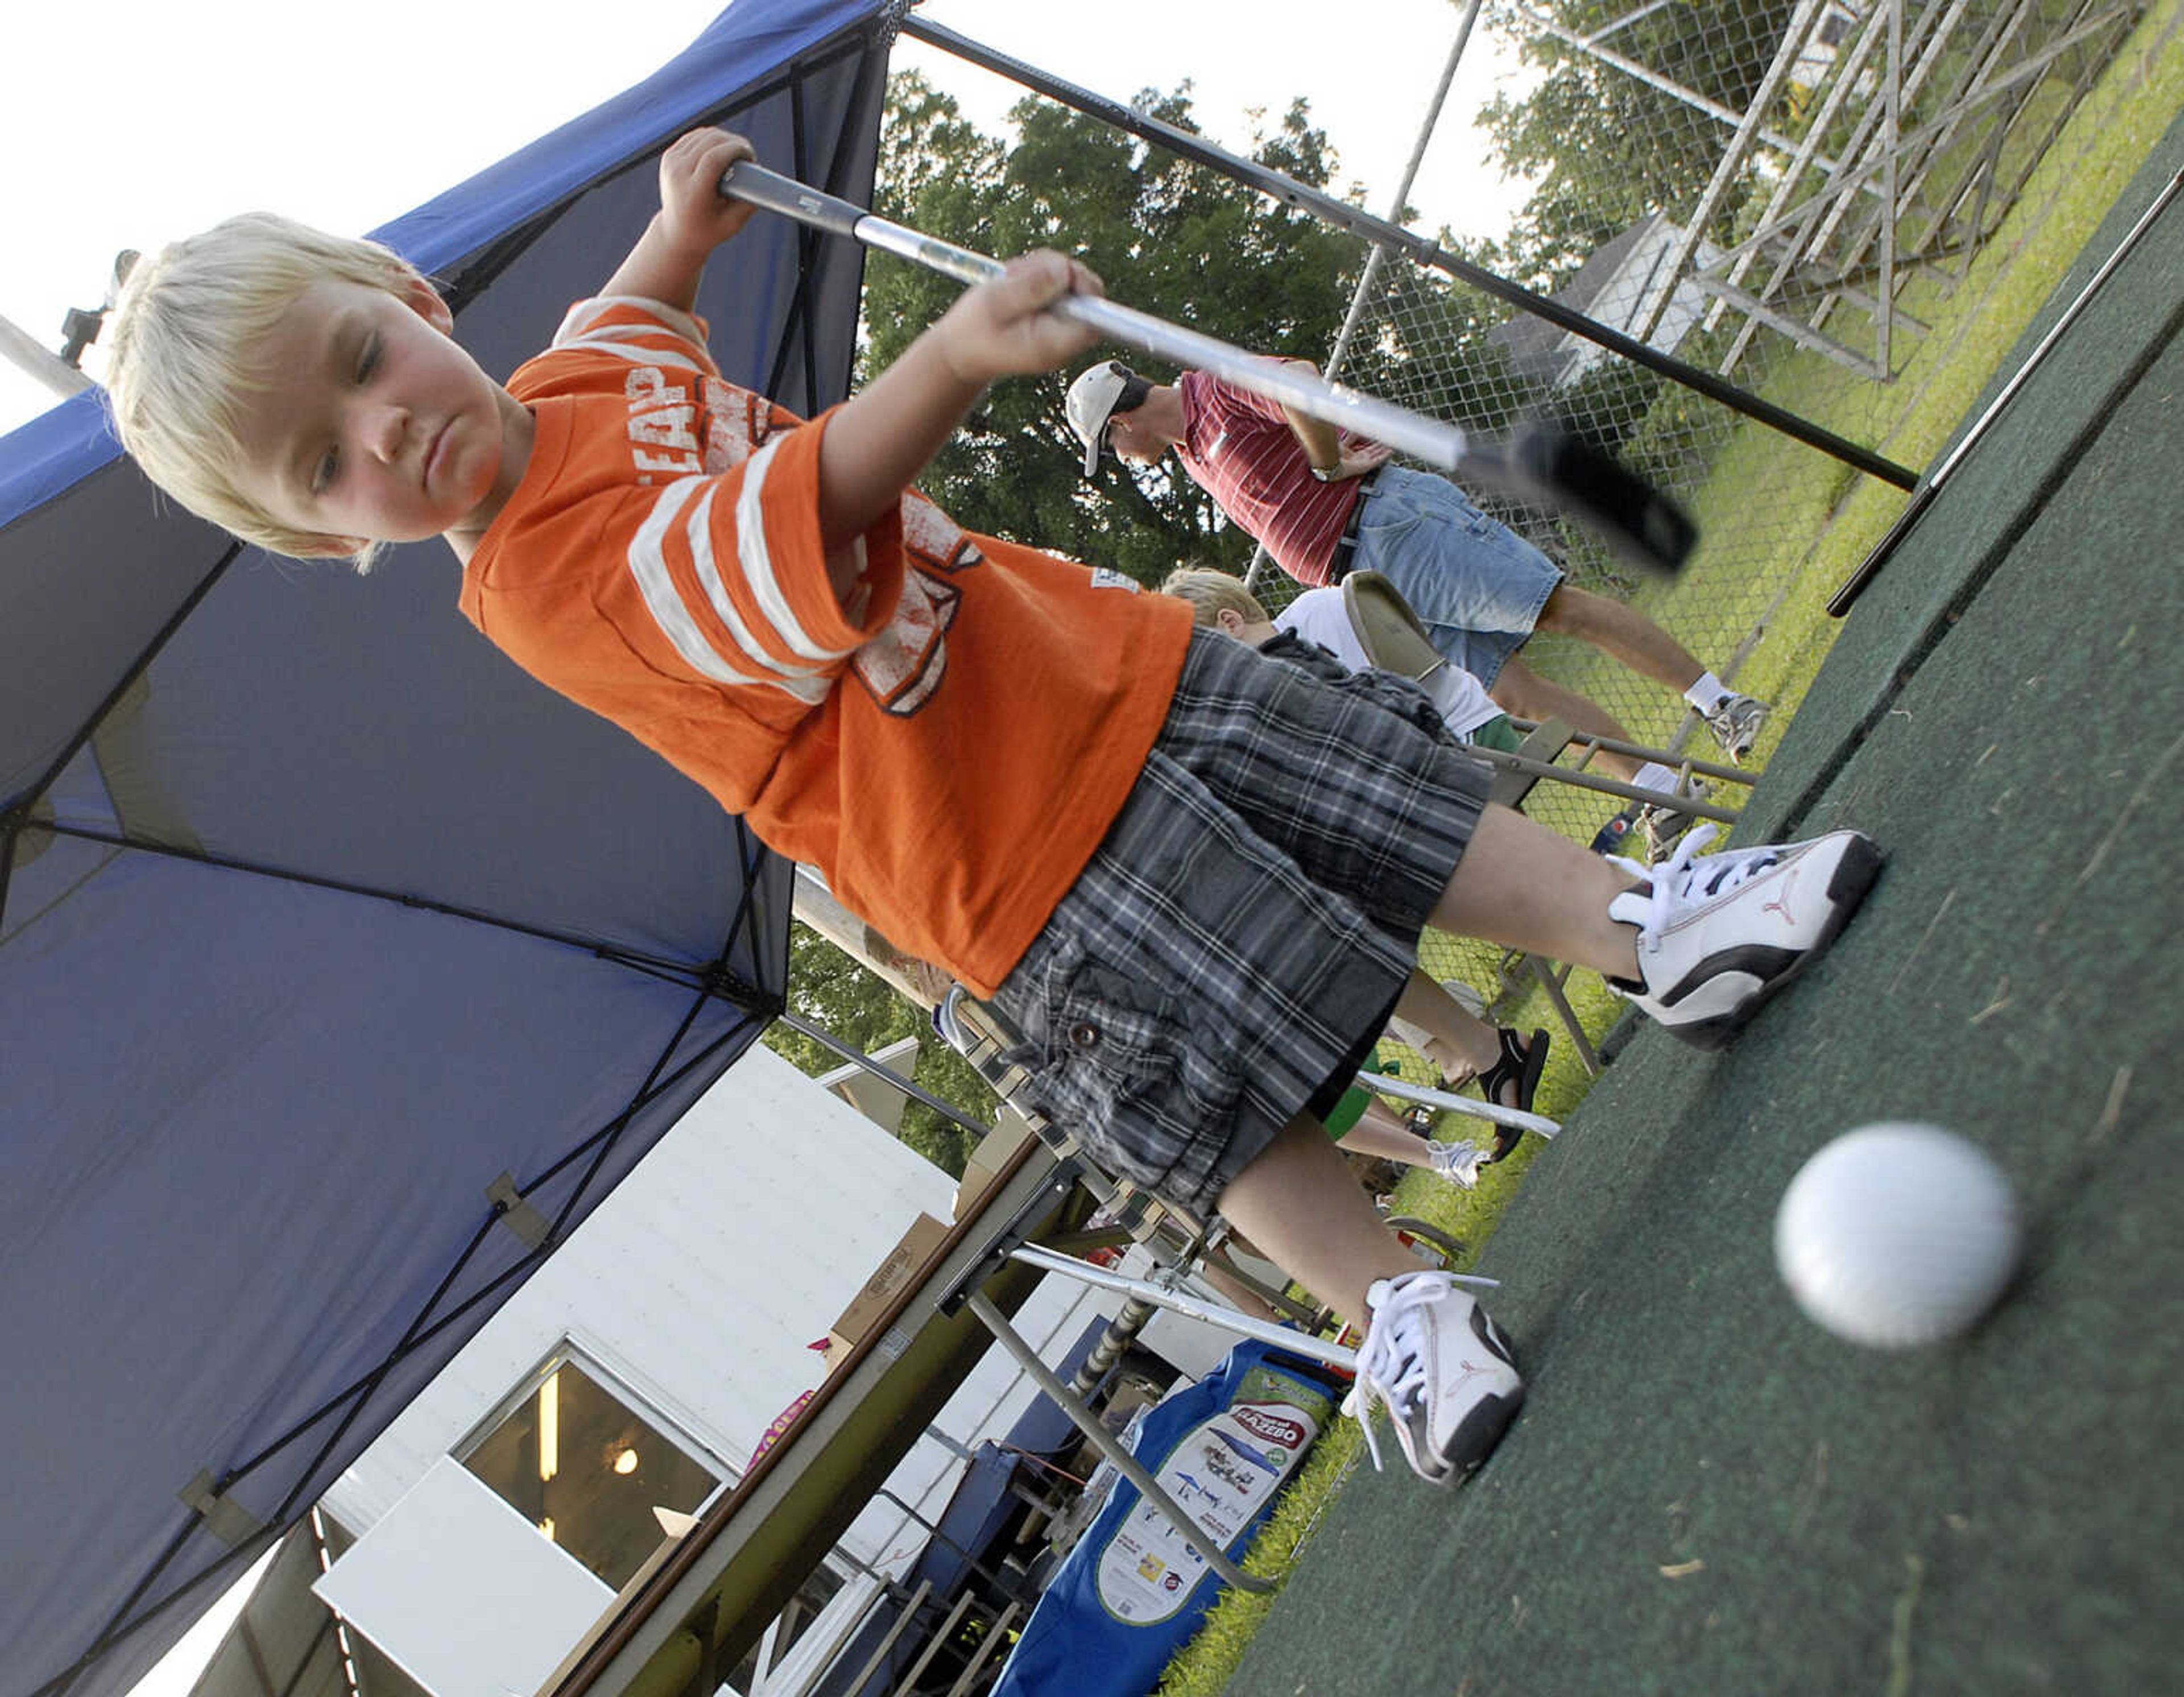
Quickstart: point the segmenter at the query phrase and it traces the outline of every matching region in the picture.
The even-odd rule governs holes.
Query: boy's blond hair
[[[270,213],[241,214],[138,262],[125,281],[107,329],[106,398],[116,435],[152,481],[188,510],[270,552],[309,559],[345,551],[352,539],[299,531],[283,525],[241,491],[237,479],[246,460],[238,431],[242,401],[273,377],[252,352],[304,291],[321,281],[345,281],[396,293],[420,275],[405,260],[377,242],[331,236]],[[373,541],[354,557],[363,570],[380,545]]]
[[[1236,576],[1216,570],[1200,567],[1178,567],[1161,585],[1162,593],[1185,600],[1192,606],[1195,622],[1201,626],[1213,626],[1220,611],[1234,611],[1251,625],[1271,623],[1271,615]]]

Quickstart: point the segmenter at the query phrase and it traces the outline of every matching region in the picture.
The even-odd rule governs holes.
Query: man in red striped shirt
[[[1066,412],[1092,475],[1103,444],[1130,464],[1153,465],[1172,447],[1186,472],[1300,584],[1334,584],[1354,569],[1385,574],[1419,617],[1443,658],[1479,677],[1505,712],[1525,719],[1560,718],[1581,731],[1629,741],[1630,734],[1598,703],[1539,676],[1517,654],[1535,631],[1551,631],[1580,639],[1690,702],[1733,759],[1750,753],[1768,710],[1763,703],[1731,691],[1657,623],[1621,603],[1576,587],[1542,552],[1481,511],[1450,479],[1389,464],[1389,450],[1201,371],[1184,371],[1173,386],[1155,385],[1115,359],[1090,367],[1072,384]],[[1665,767],[1602,752],[1597,764],[1627,781],[1673,793],[1677,776]],[[1621,837],[1644,811],[1635,804],[1602,835]],[[1670,810],[1645,823],[1666,836],[1676,821]]]

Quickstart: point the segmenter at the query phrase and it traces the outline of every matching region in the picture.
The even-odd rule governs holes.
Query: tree
[[[1357,241],[1209,170],[1148,146],[1095,119],[1032,98],[1012,109],[1018,145],[1009,150],[964,120],[955,102],[911,72],[891,78],[875,205],[883,217],[1002,258],[1047,245],[1079,254],[1121,301],[1252,350],[1322,360],[1340,328],[1365,251]],[[1150,584],[1181,562],[1241,568],[1253,546],[1192,482],[1173,468],[1134,474],[1107,461],[1091,485],[1081,477],[1082,453],[1063,420],[1068,373],[998,384],[919,481],[966,526],[1118,569]],[[874,254],[866,284],[866,375],[884,368],[961,292],[960,284],[887,255]],[[1312,187],[1325,188],[1337,161],[1301,100],[1290,105],[1273,135],[1255,137],[1255,159]],[[1175,128],[1192,129],[1188,83],[1173,94],[1142,93],[1139,107]],[[1148,376],[1167,381],[1175,373],[1122,350]]]
[[[867,1054],[903,1037],[916,1036],[920,1043],[912,1081],[974,1120],[990,1125],[999,1100],[978,1072],[934,1032],[924,1013],[880,978],[809,927],[798,921],[792,926],[788,991],[792,1010],[846,1044]],[[899,1135],[904,1142],[953,1175],[960,1177],[978,1138],[914,1099],[906,1104]],[[764,1043],[809,1076],[820,1077],[844,1064],[835,1052],[793,1027],[777,1023],[765,1033]]]
[[[1653,210],[1684,217],[1694,208],[1730,139],[1730,128],[1670,95],[1557,38],[1539,32],[1524,42],[1524,58],[1551,74],[1522,101],[1499,95],[1479,116],[1506,169],[1537,176],[1540,183],[1501,249],[1513,276],[1538,289],[1558,288],[1598,246]],[[1713,0],[1635,11],[1625,0],[1546,0],[1537,8],[1580,35],[1604,34],[1604,47],[1732,111],[1742,111],[1756,92],[1795,9],[1794,0]],[[1733,196],[1721,209],[1717,234],[1727,231],[1736,210]]]

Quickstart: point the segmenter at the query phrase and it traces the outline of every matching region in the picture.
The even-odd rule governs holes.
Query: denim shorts
[[[1491,687],[1507,660],[1532,633],[1546,602],[1565,575],[1541,551],[1482,511],[1448,478],[1390,465],[1380,470],[1360,512],[1351,569],[1376,570],[1386,576],[1424,624],[1434,647],[1444,658]]]
[[[1265,657],[1222,634],[1195,632],[1165,725],[1136,787],[1084,871],[994,998],[1025,1039],[1008,1059],[1028,1070],[1026,1102],[1078,1138],[1097,1166],[1196,1214],[1209,1215],[1226,1186],[1306,1104],[1338,1097],[1379,1033],[1414,962],[1419,932],[1445,889],[1483,810],[1491,773],[1452,743],[1425,695],[1389,674],[1323,674]]]

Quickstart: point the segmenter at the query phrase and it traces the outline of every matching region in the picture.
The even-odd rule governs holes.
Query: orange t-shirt
[[[604,298],[573,308],[549,352],[520,369],[509,387],[536,415],[535,444],[521,482],[468,563],[460,609],[488,638],[543,683],[621,726],[699,782],[778,853],[819,868],[838,898],[905,950],[943,965],[978,996],[990,996],[1080,873],[1129,793],[1164,721],[1190,634],[1187,605],[1053,555],[961,531],[932,501],[906,490],[898,514],[863,537],[871,613],[861,626],[847,621],[830,587],[818,523],[818,448],[827,417],[805,423],[717,375],[700,322],[653,302]]]

